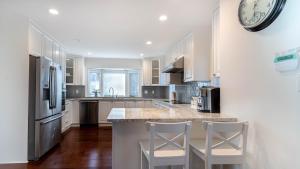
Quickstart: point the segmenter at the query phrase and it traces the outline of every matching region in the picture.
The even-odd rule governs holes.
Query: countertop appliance
[[[218,113],[220,113],[220,88],[210,87],[203,87],[199,89],[200,91],[200,95],[198,99],[198,106],[197,110],[200,112]]]
[[[28,122],[28,160],[37,160],[43,155],[47,152],[53,147],[60,142],[61,138],[61,128],[62,106],[62,101],[63,75],[61,66],[52,62],[50,58],[44,57],[38,57],[30,55],[29,58],[29,93]]]
[[[98,101],[88,100],[81,100],[80,103],[80,127],[98,127]]]

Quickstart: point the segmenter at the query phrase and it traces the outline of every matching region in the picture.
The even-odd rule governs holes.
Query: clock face
[[[281,1],[279,0],[244,0],[240,3],[239,12],[239,16],[241,24],[246,28],[253,28],[258,26],[268,19],[269,19],[271,15],[276,7],[277,3],[277,1]]]

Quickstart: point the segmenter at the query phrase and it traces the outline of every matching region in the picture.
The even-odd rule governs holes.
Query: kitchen
[[[170,160],[167,166],[185,165],[185,168],[211,168],[208,164],[209,160],[201,160],[201,152],[193,141],[205,138],[210,125],[219,124],[240,126],[242,135],[246,133],[246,149],[241,160],[229,160],[221,162],[223,168],[298,168],[300,164],[296,157],[300,148],[297,143],[299,139],[298,131],[300,78],[299,71],[299,24],[292,19],[299,14],[299,2],[295,0],[277,0],[272,2],[272,15],[265,17],[266,21],[259,23],[257,27],[246,26],[251,23],[243,15],[253,15],[271,1],[267,0],[255,1],[250,0],[178,1],[114,1],[110,2],[95,0],[89,2],[77,1],[48,1],[40,2],[33,0],[26,2],[5,0],[0,3],[0,13],[1,79],[0,160],[0,168],[106,168],[115,169],[154,168],[151,155],[145,148],[143,141],[148,139],[153,127],[157,125],[166,130],[174,131],[185,126],[183,139],[176,143],[177,137],[172,138],[156,135],[170,146],[190,151],[184,153],[185,160]],[[39,117],[32,112],[36,111],[39,99],[49,108],[45,116]],[[233,148],[240,149],[228,138],[224,140],[225,134],[218,137]],[[48,74],[42,83],[36,83],[41,75]],[[43,125],[50,125],[51,131],[43,132]],[[39,72],[37,65],[40,61],[44,64]],[[215,161],[218,165],[211,167],[219,169],[220,162]],[[155,148],[165,148],[165,143]],[[35,88],[43,83],[43,89]],[[180,145],[186,139],[191,142]],[[43,93],[39,97],[36,92]],[[49,137],[44,139],[44,133]],[[242,164],[243,166],[227,164]]]

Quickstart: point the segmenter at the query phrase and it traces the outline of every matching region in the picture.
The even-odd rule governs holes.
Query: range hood
[[[174,62],[165,67],[162,71],[164,73],[180,73],[184,72],[184,57],[181,57]]]

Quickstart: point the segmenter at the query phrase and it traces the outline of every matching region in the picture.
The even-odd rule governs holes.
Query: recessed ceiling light
[[[93,54],[90,52],[88,52],[89,57],[91,55]]]
[[[140,56],[143,57],[144,55],[144,53],[141,53]]]
[[[167,20],[168,19],[167,15],[161,15],[159,18],[160,21],[163,22]]]
[[[56,49],[55,54],[58,55],[59,53],[58,49],[57,51]]]
[[[152,45],[152,41],[147,41],[146,44],[148,45]]]
[[[58,15],[59,13],[57,9],[51,8],[50,10],[49,8],[49,13],[53,15]]]

